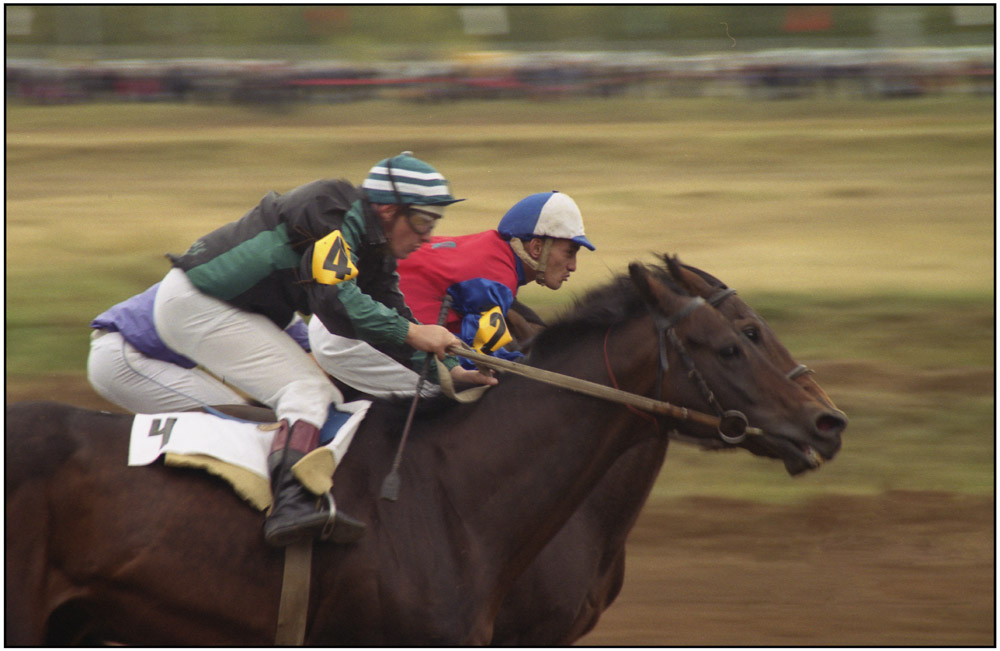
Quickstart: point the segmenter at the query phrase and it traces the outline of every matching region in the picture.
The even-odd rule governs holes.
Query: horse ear
[[[662,254],[662,258],[666,266],[669,276],[691,295],[696,296],[706,296],[712,288],[707,281],[683,265],[678,256],[672,256],[668,254]]]
[[[667,313],[672,311],[670,307],[677,295],[668,285],[659,279],[644,265],[640,263],[634,262],[629,265],[629,272],[631,279],[643,301],[648,305],[654,306]]]
[[[660,258],[663,262],[671,279],[682,284],[684,281],[684,275],[681,270],[681,260],[675,255],[671,255],[668,253],[661,253]]]
[[[643,301],[648,304],[656,304],[657,300],[652,288],[651,284],[653,280],[649,271],[643,263],[634,262],[629,264],[629,274]]]

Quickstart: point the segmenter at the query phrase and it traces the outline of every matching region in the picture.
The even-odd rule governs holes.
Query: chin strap
[[[518,238],[511,238],[510,244],[515,253],[526,266],[536,271],[535,282],[541,285],[545,286],[545,270],[553,240],[550,236],[543,238],[543,247],[540,255],[537,261],[530,256],[524,247],[523,241]]]

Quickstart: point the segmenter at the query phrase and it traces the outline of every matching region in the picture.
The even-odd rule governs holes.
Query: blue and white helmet
[[[381,161],[372,167],[361,186],[370,202],[377,204],[392,204],[421,206],[439,214],[443,212],[443,207],[465,199],[454,199],[451,194],[448,182],[437,170],[427,163],[414,157],[411,152],[405,151],[398,155]]]
[[[594,245],[585,237],[582,215],[575,201],[567,195],[556,191],[532,194],[522,199],[509,209],[500,222],[496,230],[507,240],[514,238],[525,241],[538,237],[568,239],[591,250],[595,250]]]

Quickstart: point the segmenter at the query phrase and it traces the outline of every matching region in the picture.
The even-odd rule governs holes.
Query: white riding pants
[[[308,327],[310,346],[314,357],[322,369],[327,373],[348,385],[371,396],[381,398],[402,397],[415,395],[419,374],[363,341],[349,338],[330,333],[318,318],[312,317]],[[421,391],[421,397],[431,397],[440,393],[440,386],[427,380]]]
[[[203,405],[249,404],[244,397],[203,370],[196,368],[189,369],[167,362],[147,357],[126,341],[120,333],[96,329],[92,333],[87,369],[89,382],[98,394],[107,400],[133,413],[153,413],[190,410]]]
[[[278,326],[262,315],[241,310],[199,291],[179,268],[173,268],[165,277],[158,289],[154,305],[154,322],[159,336],[170,348],[197,362],[222,380],[274,409],[278,419],[287,419],[290,424],[302,420],[320,428],[325,423],[330,403],[343,403],[342,395],[306,352]]]

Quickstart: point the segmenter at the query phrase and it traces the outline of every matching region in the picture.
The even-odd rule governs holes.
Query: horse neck
[[[512,581],[566,522],[618,458],[636,444],[656,434],[650,423],[626,407],[522,378],[507,377],[465,420],[474,431],[494,431],[490,436],[479,435],[478,442],[453,470],[457,475],[456,506],[466,527],[474,530],[496,557],[507,559],[504,569]],[[609,382],[604,359],[604,334],[591,334],[570,353],[555,356],[539,365],[545,369],[599,382]],[[649,394],[656,369],[655,351],[633,352],[611,365],[622,389]],[[624,477],[635,508],[623,509],[619,517],[631,524],[656,475],[653,471],[644,478],[645,486],[635,487],[636,477]],[[624,349],[623,342],[640,340],[636,326],[628,326],[613,335],[614,348]],[[644,327],[652,329],[647,319]]]
[[[605,546],[606,552],[622,547],[650,493],[664,461],[668,446],[667,423],[648,414],[640,415],[634,413],[638,419],[637,428],[655,435],[638,441],[616,459],[588,496],[581,509],[594,536],[599,537]],[[651,359],[643,363],[644,369],[657,368],[657,363]],[[630,341],[620,339],[615,342],[619,348],[629,346]]]
[[[668,439],[663,431],[655,439],[642,441],[633,446],[617,459],[588,496],[581,509],[587,519],[591,534],[598,539],[594,543],[603,543],[606,552],[621,548],[646,502],[660,471],[666,455]],[[648,423],[639,426],[650,428],[655,427]]]

